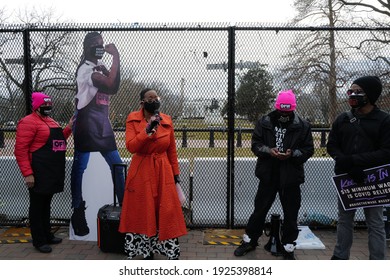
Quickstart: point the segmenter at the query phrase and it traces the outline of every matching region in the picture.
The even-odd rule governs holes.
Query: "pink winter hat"
[[[32,95],[32,107],[33,111],[37,110],[42,104],[48,103],[52,103],[51,97],[48,96],[41,92],[33,92]]]
[[[294,94],[292,90],[285,90],[287,91],[283,91],[279,92],[278,96],[276,100],[275,107],[277,110],[284,111],[294,111],[296,108],[296,99]]]

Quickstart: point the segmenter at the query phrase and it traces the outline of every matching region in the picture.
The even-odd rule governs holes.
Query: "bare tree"
[[[389,76],[390,72],[390,61],[386,51],[390,43],[390,32],[386,28],[390,27],[389,21],[390,13],[390,1],[375,0],[365,1],[367,0],[352,1],[338,0],[346,7],[350,7],[356,11],[354,12],[360,12],[365,14],[366,18],[356,23],[358,25],[365,26],[369,25],[379,27],[384,27],[385,29],[372,30],[364,39],[354,43],[346,42],[347,45],[359,51],[367,60],[371,61],[377,65],[376,69],[374,69],[372,73],[381,77],[385,85],[390,85],[390,80]]]
[[[390,15],[390,3],[389,1],[377,0],[373,3],[372,1],[358,0],[360,1],[351,1],[339,0],[343,5],[348,6],[356,7],[360,7],[364,9],[367,8],[366,10],[369,12],[373,12],[377,14],[384,15],[382,16],[389,17]],[[378,19],[374,16],[370,18],[372,19],[371,20],[375,21],[380,24],[383,24],[383,22],[376,20]]]
[[[298,34],[296,38],[290,47],[291,49],[287,56],[290,60],[289,65],[283,69],[287,76],[284,82],[291,83],[290,87],[294,87],[302,94],[309,94],[316,99],[324,119],[327,124],[331,124],[339,112],[338,104],[337,89],[344,86],[351,74],[347,70],[341,66],[341,61],[347,58],[340,47],[336,45],[337,41],[336,33],[333,28],[338,24],[343,23],[343,16],[340,12],[343,6],[336,0],[295,0],[294,5],[298,12],[297,16],[293,19],[295,23],[319,23],[317,30]]]
[[[3,89],[3,96],[5,90],[9,97],[9,107],[14,109],[17,104],[15,101],[28,95],[30,90],[26,82],[25,69],[25,63],[29,63],[32,83],[32,91],[40,91],[51,92],[64,89],[73,90],[75,86],[74,79],[74,59],[69,55],[74,47],[75,42],[71,32],[62,31],[60,32],[53,32],[48,28],[57,24],[61,24],[60,18],[56,18],[53,10],[38,11],[33,9],[31,10],[18,11],[15,22],[11,24],[7,24],[0,36],[0,77],[2,81]],[[27,62],[25,56],[26,52],[30,52],[31,60]]]

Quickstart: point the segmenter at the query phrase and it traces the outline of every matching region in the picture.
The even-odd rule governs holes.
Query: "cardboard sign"
[[[364,184],[358,184],[354,182],[352,178],[350,178],[348,174],[344,174],[333,176],[333,181],[337,191],[339,198],[342,203],[344,209],[347,210],[385,205],[390,203],[390,164],[364,170],[366,177]]]

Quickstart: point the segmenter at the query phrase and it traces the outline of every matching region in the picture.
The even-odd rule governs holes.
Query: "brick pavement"
[[[90,241],[79,241],[69,240],[68,235],[68,227],[62,227],[57,231],[56,235],[63,238],[62,244],[52,245],[54,251],[49,254],[43,254],[34,249],[30,243],[0,244],[0,260],[122,260],[127,259],[125,255],[101,252],[96,242]],[[199,229],[193,229],[188,231],[188,235],[179,238],[181,249],[181,260],[257,260],[273,260],[282,259],[282,257],[275,257],[263,249],[263,245],[267,243],[269,237],[263,236],[260,239],[260,246],[255,250],[240,258],[234,256],[233,252],[236,247],[235,245],[203,245],[203,239],[204,231]],[[312,229],[313,233],[322,241],[326,248],[313,250],[296,250],[296,258],[299,260],[326,260],[330,259],[335,242],[335,229],[322,229],[318,230]],[[354,242],[351,252],[351,259],[356,260],[368,260],[367,229],[358,229],[355,231]],[[156,259],[165,259],[161,256],[156,256]],[[390,248],[388,248],[388,260],[390,255]]]

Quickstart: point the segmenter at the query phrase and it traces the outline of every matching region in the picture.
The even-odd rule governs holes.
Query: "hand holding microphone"
[[[150,120],[150,124],[149,122],[146,128],[146,132],[149,136],[155,133],[159,124],[162,119],[160,115],[158,110],[156,110]]]

